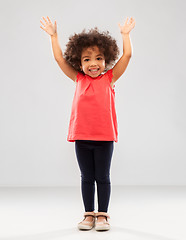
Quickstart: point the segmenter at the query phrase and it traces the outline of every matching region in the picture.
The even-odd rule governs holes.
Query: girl
[[[66,50],[63,54],[59,44],[57,32],[57,22],[53,24],[47,15],[48,22],[43,16],[45,23],[40,20],[44,27],[40,26],[44,31],[48,33],[51,37],[52,46],[54,57],[62,71],[71,79],[76,83],[76,88],[72,105],[67,141],[71,142],[75,142],[75,148],[77,159],[81,173],[81,188],[83,201],[85,210],[84,215],[84,219],[78,225],[78,229],[91,229],[95,226],[96,230],[110,230],[108,208],[111,190],[110,175],[110,168],[112,155],[114,147],[114,141],[118,142],[117,120],[115,108],[115,97],[114,84],[125,71],[131,57],[132,52],[129,33],[135,26],[135,20],[132,18],[127,18],[123,26],[119,25],[120,30],[123,40],[123,54],[113,68],[111,68],[119,54],[119,50],[115,40],[109,34],[109,32],[99,32],[97,28],[92,29],[88,32],[83,31],[70,37]],[[95,180],[97,185],[98,205],[98,212],[94,213],[94,204]]]

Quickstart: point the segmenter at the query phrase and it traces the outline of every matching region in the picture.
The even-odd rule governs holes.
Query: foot
[[[97,219],[95,223],[95,230],[99,231],[102,230],[108,230],[110,229],[110,225],[108,221],[108,217],[109,218],[111,217],[107,214],[109,213],[101,212],[100,212],[96,213],[96,215]]]
[[[106,217],[100,216],[97,217],[97,222],[99,223],[100,222],[104,222],[105,224],[106,220],[107,222]]]
[[[87,221],[92,222],[94,218],[95,217],[90,216],[86,216],[85,221]]]
[[[91,216],[84,216],[84,220],[82,221],[78,224],[78,228],[82,230],[89,230],[93,228],[94,226],[95,221],[95,217]],[[89,213],[93,213],[95,212],[91,212]]]

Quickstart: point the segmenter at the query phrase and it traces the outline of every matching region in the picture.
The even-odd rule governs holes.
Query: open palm
[[[129,16],[128,18],[127,16],[127,18],[123,26],[122,26],[119,24],[118,23],[120,30],[120,31],[122,34],[126,34],[130,32],[135,26],[135,20],[131,17],[128,23]]]
[[[53,35],[57,32],[57,25],[55,20],[54,26],[52,23],[49,17],[47,15],[48,22],[43,16],[43,18],[45,22],[45,25],[40,19],[40,21],[44,27],[40,26],[40,28],[41,28],[50,35],[52,36]]]

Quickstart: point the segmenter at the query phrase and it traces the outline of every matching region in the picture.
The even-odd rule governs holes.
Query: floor
[[[88,240],[114,240],[112,239],[123,240],[186,240],[186,187],[150,186],[112,186],[109,208],[108,212],[110,216],[110,221],[111,229],[108,231],[99,232],[94,229],[87,231],[80,231],[77,227],[77,223],[83,220],[84,209],[81,196],[80,187],[26,187],[8,188],[0,187],[0,240],[63,240]],[[97,195],[95,195],[95,211],[97,211]]]

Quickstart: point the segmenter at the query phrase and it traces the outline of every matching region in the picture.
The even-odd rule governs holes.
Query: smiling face
[[[81,56],[81,65],[80,67],[83,72],[93,78],[95,78],[101,74],[104,71],[105,67],[105,59],[103,54],[102,54],[97,46],[92,46],[94,47],[89,47],[83,50]]]

